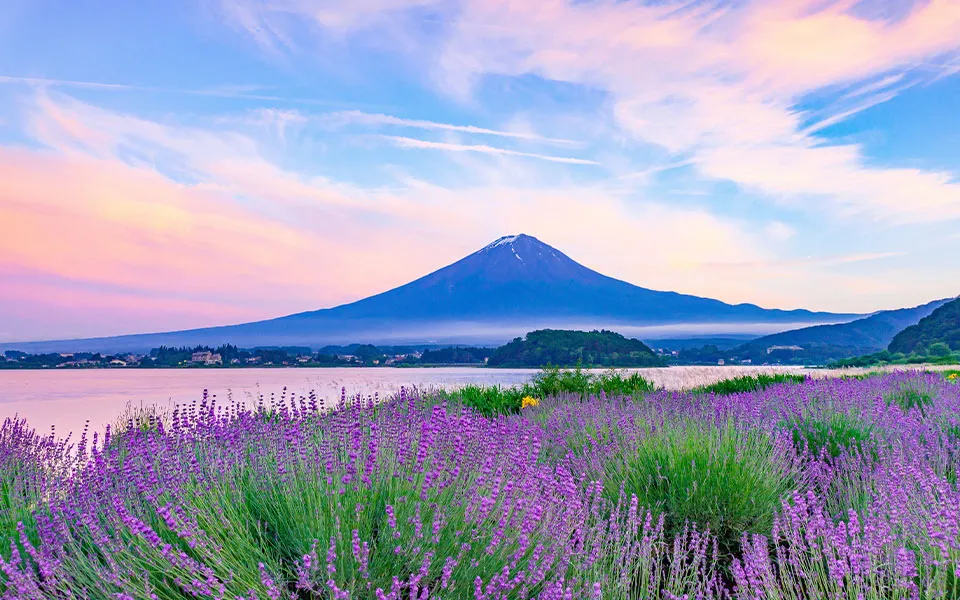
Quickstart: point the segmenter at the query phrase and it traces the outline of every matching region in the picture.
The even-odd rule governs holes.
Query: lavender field
[[[892,373],[863,378],[810,379],[732,395],[660,391],[629,397],[571,395],[529,399],[520,413],[488,418],[438,396],[403,392],[385,402],[344,398],[333,408],[312,397],[283,398],[257,407],[204,400],[181,408],[164,420],[144,420],[73,442],[36,434],[26,422],[8,419],[0,430],[0,598],[182,599],[191,598],[268,599],[513,599],[912,599],[960,598],[960,382],[939,373]]]

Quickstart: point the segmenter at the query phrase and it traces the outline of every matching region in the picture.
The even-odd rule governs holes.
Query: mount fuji
[[[160,345],[179,346],[234,344],[241,347],[290,345],[318,347],[337,343],[501,343],[535,328],[607,328],[625,333],[652,332],[693,335],[718,332],[765,334],[811,324],[848,322],[862,315],[770,309],[751,304],[732,305],[713,299],[643,288],[593,271],[532,236],[521,234],[501,238],[458,261],[400,287],[344,305],[245,324],[180,331],[75,340],[5,344],[0,347],[36,352],[47,351],[145,351]]]

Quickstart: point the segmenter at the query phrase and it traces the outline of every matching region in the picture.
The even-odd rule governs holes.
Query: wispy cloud
[[[325,125],[334,126],[354,125],[373,126],[392,126],[434,131],[446,131],[480,135],[500,137],[570,146],[581,146],[579,142],[571,140],[546,137],[533,133],[516,131],[498,130],[468,125],[460,125],[415,119],[409,119],[383,114],[369,113],[358,111],[342,111],[319,116],[318,120]]]
[[[60,152],[8,149],[0,152],[0,178],[14,183],[0,188],[0,256],[32,272],[96,283],[98,290],[116,286],[170,300],[177,309],[168,322],[179,327],[209,323],[210,303],[224,302],[254,318],[331,305],[402,284],[458,258],[503,234],[504,228],[531,233],[568,251],[590,266],[637,283],[719,296],[733,301],[756,300],[765,293],[703,272],[698,266],[709,260],[742,261],[761,252],[770,252],[769,244],[739,221],[717,217],[704,210],[637,201],[603,185],[479,183],[453,189],[414,179],[401,180],[390,189],[361,189],[319,176],[288,171],[260,155],[257,140],[216,120],[205,128],[153,121],[107,110],[58,95],[41,95],[29,115],[36,141]],[[622,242],[645,230],[644,245],[654,244],[664,261],[656,265],[622,252]],[[318,268],[314,257],[333,254],[357,237],[376,239],[363,249]],[[510,174],[524,155],[445,144],[436,149],[458,152],[492,152],[505,156],[501,172]],[[380,258],[397,246],[412,253],[400,269]],[[171,170],[190,172],[189,184],[167,175]],[[182,313],[202,300],[192,322]],[[396,143],[423,146],[422,140],[397,138]],[[20,294],[46,293],[47,289],[34,286]],[[596,234],[586,241],[583,230]]]
[[[141,89],[136,86],[129,85],[71,80],[28,77],[21,77],[0,75],[0,84],[24,84],[34,86],[54,86],[93,89],[120,90],[124,90]]]
[[[266,101],[287,104],[296,104],[321,106],[342,105],[347,103],[339,101],[281,95],[254,93],[258,86],[240,85],[230,85],[213,87],[208,89],[189,89],[87,81],[78,80],[25,77],[0,75],[0,84],[17,85],[27,85],[40,88],[70,88],[112,91],[129,91],[166,94],[231,98]]]
[[[741,3],[692,3],[682,0],[654,3],[492,0],[374,0],[347,7],[321,1],[299,5],[260,3],[257,14],[271,24],[278,15],[350,34],[397,15],[425,16],[421,9],[428,5],[433,12],[455,14],[455,18],[431,21],[444,30],[426,55],[410,58],[425,61],[439,87],[454,97],[468,100],[485,75],[532,76],[604,90],[620,130],[637,141],[659,145],[672,153],[689,158],[703,177],[730,181],[769,197],[772,201],[831,215],[864,217],[897,223],[931,221],[960,217],[960,193],[953,174],[919,169],[886,168],[869,163],[858,145],[834,145],[818,135],[830,126],[891,99],[908,87],[950,73],[950,57],[960,53],[960,6],[953,0],[916,2],[896,17],[865,16],[848,1],[749,0]],[[805,95],[824,89],[847,89],[858,84],[822,116],[805,114],[796,108]],[[402,142],[407,146],[502,154],[484,145],[468,150],[433,142]],[[920,69],[923,64],[938,64],[937,69]]]
[[[802,134],[810,136],[833,125],[840,123],[859,113],[886,102],[897,96],[898,91],[886,91],[862,99],[858,102],[850,107],[834,113],[815,122],[809,126],[803,129]]]
[[[669,162],[665,164],[658,164],[638,171],[634,171],[624,174],[618,176],[618,180],[631,181],[648,182],[655,176],[661,173],[675,169],[677,169],[695,164],[689,159],[683,159]]]
[[[855,279],[827,268],[854,261],[877,263],[894,252],[838,255],[830,261],[783,263],[782,245],[793,241],[788,227],[758,228],[755,223],[713,214],[707,209],[641,200],[612,184],[579,185],[565,181],[514,184],[509,174],[531,162],[495,148],[486,151],[399,137],[390,142],[462,153],[493,152],[503,155],[503,163],[489,169],[503,179],[481,177],[455,189],[410,176],[387,188],[360,188],[311,173],[288,171],[264,156],[249,124],[213,120],[204,126],[155,121],[99,108],[56,93],[41,94],[27,115],[36,141],[52,150],[0,149],[0,196],[0,267],[11,264],[44,277],[0,287],[0,305],[29,324],[29,305],[62,308],[45,300],[54,288],[47,282],[65,278],[82,283],[63,313],[101,325],[110,306],[117,321],[101,331],[142,330],[143,326],[176,328],[210,324],[212,317],[245,320],[332,305],[398,286],[461,257],[509,230],[534,234],[592,268],[641,285],[771,306],[864,311],[884,306],[864,302],[864,289],[880,289],[887,275]],[[905,277],[916,296],[943,294],[943,290],[909,272]],[[624,244],[637,243],[637,231],[643,231],[642,246],[657,252],[624,252]],[[398,248],[406,252],[402,267],[381,258]],[[345,254],[339,251],[359,237],[370,241],[361,249]],[[171,170],[190,172],[188,184],[168,175]],[[46,331],[39,320],[17,331]],[[953,272],[947,269],[937,276],[942,289]],[[339,255],[340,259],[317,264],[315,256]],[[153,299],[141,307],[133,299],[139,294]]]
[[[495,155],[524,157],[558,163],[581,165],[598,165],[598,161],[568,157],[563,157],[518,151],[485,145],[470,145],[430,141],[406,137],[392,136],[380,136],[384,139],[401,148],[422,149],[430,149],[451,152],[468,152]]]
[[[262,48],[272,53],[279,53],[285,50],[295,50],[297,46],[295,39],[290,30],[296,30],[296,18],[308,15],[311,23],[326,30],[337,32],[350,32],[367,28],[373,25],[389,26],[390,22],[402,18],[406,11],[443,6],[445,0],[351,0],[346,2],[338,0],[306,0],[295,2],[287,0],[221,0],[220,4],[224,14],[233,25],[248,34]]]
[[[960,217],[960,188],[950,173],[869,165],[860,146],[832,144],[816,135],[822,128],[890,99],[915,80],[890,90],[906,70],[925,59],[960,50],[960,6],[951,0],[932,0],[914,5],[905,17],[895,21],[871,20],[854,15],[848,2],[748,2],[723,8],[707,3],[694,10],[676,10],[685,3],[550,3],[548,8],[518,1],[486,2],[468,0],[461,18],[447,37],[437,67],[439,80],[454,96],[465,97],[483,74],[514,76],[532,74],[607,90],[619,127],[640,141],[654,143],[678,155],[691,157],[702,176],[737,183],[780,203],[788,198],[795,207],[836,215],[901,222],[935,221]],[[810,128],[803,129],[808,116],[796,109],[801,97],[818,89],[872,79],[876,93],[865,87],[866,100],[840,108]]]
[[[875,81],[859,86],[843,95],[839,100],[846,100],[867,95],[871,95],[882,90],[889,88],[902,81],[905,77],[905,73],[898,73],[886,76]]]

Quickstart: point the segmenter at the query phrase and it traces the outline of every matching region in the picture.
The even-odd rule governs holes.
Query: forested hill
[[[550,365],[565,367],[581,364],[585,367],[648,367],[663,366],[661,359],[655,355],[649,347],[639,340],[626,338],[618,333],[604,330],[587,332],[580,331],[544,329],[531,332],[523,338],[516,338],[494,352],[487,364],[492,367],[540,367]]]
[[[914,353],[929,353],[933,345],[944,344],[954,351],[960,350],[960,298],[940,307],[915,325],[908,327],[896,335],[889,345],[889,351],[907,354]]]
[[[878,312],[874,315],[847,323],[806,327],[765,336],[749,342],[735,349],[730,353],[740,358],[748,358],[756,362],[765,362],[771,359],[788,363],[815,364],[878,352],[887,348],[896,334],[909,326],[917,323],[952,299],[941,299],[916,307]]]

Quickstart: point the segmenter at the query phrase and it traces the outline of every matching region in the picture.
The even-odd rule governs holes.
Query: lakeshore
[[[201,399],[204,390],[221,401],[235,400],[249,402],[280,395],[307,396],[312,392],[327,400],[339,399],[342,390],[351,395],[386,397],[399,391],[401,387],[427,389],[449,389],[470,385],[515,386],[530,382],[537,369],[496,369],[469,367],[396,368],[342,367],[338,368],[138,369],[0,370],[0,420],[17,415],[23,417],[40,432],[49,432],[53,426],[59,436],[81,431],[88,422],[92,431],[99,431],[119,417],[128,406],[155,405],[167,409],[177,404],[183,405]],[[916,368],[899,366],[879,369],[807,369],[796,367],[690,366],[622,370],[627,373],[638,372],[656,386],[673,391],[689,389],[744,375],[788,373],[806,374],[814,378],[832,377],[878,371],[911,370]],[[926,367],[930,369],[950,369],[946,367]]]

